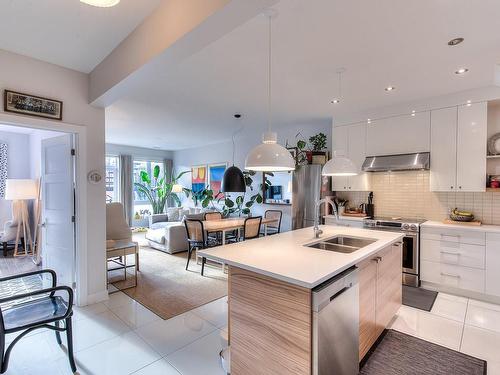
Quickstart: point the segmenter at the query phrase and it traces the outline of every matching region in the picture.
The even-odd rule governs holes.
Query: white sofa
[[[172,254],[189,250],[186,230],[183,220],[185,216],[190,218],[203,220],[203,213],[193,214],[188,209],[176,208],[168,208],[167,213],[151,215],[150,220],[149,228],[145,236],[148,241],[150,247],[162,251]]]

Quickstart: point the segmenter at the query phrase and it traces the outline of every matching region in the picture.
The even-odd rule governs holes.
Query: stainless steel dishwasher
[[[313,319],[313,375],[357,375],[359,371],[359,298],[358,271],[356,267],[352,267],[315,288],[312,295]]]

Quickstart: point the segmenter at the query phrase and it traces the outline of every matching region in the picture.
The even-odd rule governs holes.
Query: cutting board
[[[442,221],[445,224],[449,224],[467,226],[480,226],[482,225],[481,221],[476,221],[476,220],[468,222],[464,222],[454,221],[450,219],[446,219]]]

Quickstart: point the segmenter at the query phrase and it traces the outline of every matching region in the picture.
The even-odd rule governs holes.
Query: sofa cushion
[[[181,216],[180,216],[182,209],[183,208],[175,207],[170,207],[165,211],[167,211],[168,221],[170,222],[174,222],[181,221]]]

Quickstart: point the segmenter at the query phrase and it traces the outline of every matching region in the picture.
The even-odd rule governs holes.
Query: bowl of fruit
[[[461,211],[456,208],[455,208],[451,211],[450,215],[450,219],[454,221],[465,222],[469,222],[474,220],[474,216],[471,212],[465,211]]]

